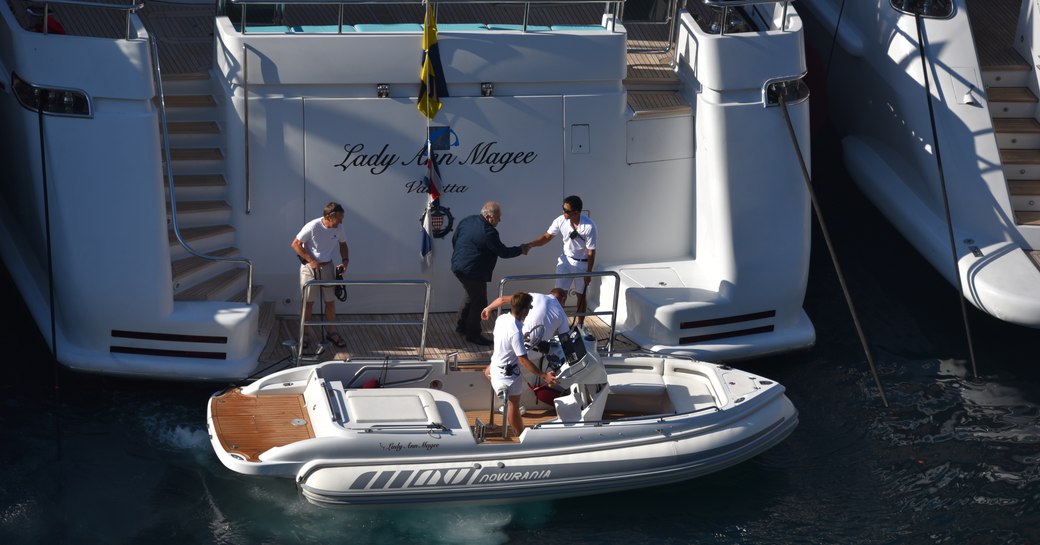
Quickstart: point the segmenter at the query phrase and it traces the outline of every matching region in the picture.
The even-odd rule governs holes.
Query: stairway
[[[1027,78],[1032,76],[1031,67],[1019,57],[1019,63],[1011,64],[982,66],[983,79],[990,102],[990,109],[1003,167],[1009,190],[1016,221],[1019,225],[1040,225],[1040,123],[1036,118],[1038,99],[1027,86]]]
[[[207,74],[174,74],[163,78],[171,160],[175,186],[177,221],[182,237],[196,251],[205,255],[221,257],[242,257],[235,245],[235,229],[230,225],[232,209],[227,200],[227,185],[224,176],[224,158],[221,148],[222,135],[217,120],[219,111],[210,92],[210,80]],[[201,258],[190,253],[181,245],[174,233],[168,192],[169,180],[164,180],[167,188],[167,212],[174,298],[179,301],[245,301],[248,272],[244,265]],[[257,301],[262,291],[261,286],[253,285],[253,300]]]

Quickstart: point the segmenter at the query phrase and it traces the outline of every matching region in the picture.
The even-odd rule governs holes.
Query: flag
[[[420,74],[420,85],[417,106],[418,110],[429,119],[433,119],[442,106],[441,98],[449,96],[442,68],[437,41],[437,33],[436,22],[432,6],[433,0],[427,0],[423,37],[423,53]]]
[[[438,168],[431,154],[428,153],[426,162],[427,166],[427,172],[422,181],[428,195],[427,206],[422,217],[421,238],[421,258],[424,269],[429,267],[432,262],[433,240],[432,213],[435,207],[439,205],[439,180],[440,176]]]

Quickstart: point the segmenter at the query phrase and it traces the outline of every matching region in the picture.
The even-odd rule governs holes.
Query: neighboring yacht
[[[301,306],[297,262],[289,242],[330,200],[344,204],[351,261],[346,280],[362,283],[337,310],[372,327],[392,313],[412,324],[432,324],[422,343],[478,361],[488,355],[452,334],[449,323],[463,291],[450,270],[450,225],[493,199],[503,204],[502,240],[516,246],[546,232],[566,195],[580,195],[600,234],[589,323],[614,324],[628,348],[730,361],[812,346],[815,330],[802,308],[811,249],[809,201],[796,150],[808,160],[809,127],[801,19],[787,2],[712,0],[658,5],[568,1],[528,3],[506,0],[436,2],[437,41],[446,87],[432,121],[416,108],[425,29],[423,3],[357,1],[243,2],[217,6],[154,2],[120,6],[88,0],[10,1],[0,8],[0,152],[7,170],[0,185],[0,252],[41,331],[62,364],[81,371],[178,379],[237,379],[266,368],[286,353],[281,343],[295,339]],[[526,256],[499,261],[495,280],[553,273],[559,246],[555,242]],[[428,207],[426,159],[432,149],[441,184],[430,263],[420,260],[420,217]],[[380,332],[363,335],[343,330],[353,358],[367,342],[377,354],[405,344]],[[508,281],[502,290],[549,291],[551,279],[539,282]],[[433,292],[425,308],[419,288],[401,288],[398,280]],[[790,132],[779,99],[783,98],[794,128]]]
[[[840,133],[845,164],[861,190],[929,262],[974,305],[1000,320],[1040,328],[1040,112],[1037,108],[1040,25],[1037,2],[1024,0],[882,0],[875,2],[832,0],[801,0],[798,5],[805,16],[807,33],[825,70],[826,98],[835,129]],[[947,225],[952,225],[952,245]]]

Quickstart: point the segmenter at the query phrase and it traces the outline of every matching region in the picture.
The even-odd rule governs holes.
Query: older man
[[[349,262],[349,250],[343,225],[344,209],[339,203],[330,202],[324,207],[322,217],[312,220],[305,224],[290,245],[301,260],[300,279],[301,290],[311,280],[332,280],[337,272],[342,273],[347,269]],[[325,303],[325,313],[326,321],[336,321],[336,314],[334,288],[324,287],[321,290]],[[304,320],[310,322],[317,290],[311,290],[307,295],[307,305],[304,310]],[[346,343],[340,334],[331,327],[327,339],[338,347],[345,347]]]
[[[468,342],[483,346],[490,346],[493,342],[481,335],[480,315],[482,310],[487,304],[487,284],[491,281],[494,268],[498,258],[512,258],[526,253],[530,247],[526,244],[519,246],[507,247],[501,241],[496,227],[502,219],[501,207],[497,202],[489,201],[483,206],[479,215],[472,215],[462,219],[456,228],[452,239],[453,251],[451,262],[451,269],[462,285],[465,292],[459,308],[456,331],[464,336]]]

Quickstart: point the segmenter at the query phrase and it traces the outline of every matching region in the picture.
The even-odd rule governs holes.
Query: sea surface
[[[961,306],[954,290],[933,271],[851,185],[834,150],[815,149],[814,184],[889,405],[883,405],[823,240],[817,229],[805,308],[817,329],[817,344],[811,350],[738,364],[782,383],[800,412],[800,425],[786,441],[755,459],[713,475],[668,486],[591,497],[500,506],[407,510],[337,509],[312,506],[300,498],[291,481],[244,477],[225,469],[211,452],[205,429],[205,402],[222,385],[137,381],[73,373],[55,365],[4,269],[0,269],[0,286],[10,327],[0,330],[4,352],[0,399],[0,543],[291,544],[469,543],[566,544],[706,543],[711,544],[1040,544],[1040,331],[999,322],[969,307],[968,319],[978,376],[973,375]]]

